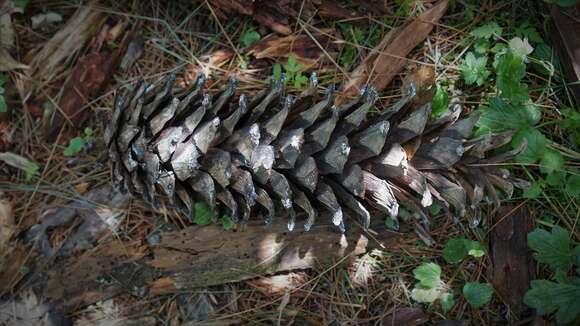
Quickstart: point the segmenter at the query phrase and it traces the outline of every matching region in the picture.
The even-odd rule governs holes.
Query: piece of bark
[[[157,247],[153,248],[153,260],[148,263],[166,275],[152,283],[150,288],[151,294],[160,294],[250,279],[258,276],[303,269],[315,268],[322,264],[351,255],[360,255],[373,248],[392,246],[397,238],[396,234],[388,231],[381,219],[376,219],[371,228],[378,233],[373,237],[369,237],[354,223],[348,223],[350,229],[343,235],[332,225],[317,224],[308,232],[300,231],[288,232],[286,219],[277,219],[269,227],[258,221],[250,221],[244,231],[226,232],[218,225],[203,227],[194,226],[182,230],[161,235],[161,240]],[[329,216],[321,216],[319,220],[328,221]]]
[[[580,30],[580,5],[573,7],[561,7],[557,5],[552,5],[551,13],[556,29],[553,29],[552,36],[561,56],[564,67],[564,73],[568,80],[570,89],[571,89],[576,101],[580,101],[580,86],[578,83],[580,80],[580,34],[577,32],[570,32]]]
[[[448,4],[448,0],[441,0],[430,9],[405,26],[392,30],[386,34],[382,41],[371,51],[363,61],[351,74],[341,90],[341,94],[337,97],[336,104],[339,105],[345,102],[350,97],[354,96],[361,89],[364,84],[369,84],[379,91],[383,90],[401,70],[407,61],[406,56],[429,35],[435,25],[446,11]]]
[[[421,308],[410,308],[406,307],[404,308],[399,308],[394,311],[383,318],[382,322],[382,326],[389,326],[406,325],[410,326],[419,325],[423,324],[429,321],[429,315]]]
[[[100,34],[93,41],[94,46],[92,51],[79,59],[72,71],[67,81],[64,85],[62,96],[58,104],[59,110],[54,112],[52,119],[47,124],[44,131],[45,137],[48,141],[53,141],[59,133],[63,125],[68,121],[72,123],[72,127],[79,128],[85,121],[88,117],[90,112],[85,106],[91,98],[99,94],[120,64],[129,43],[134,37],[134,33],[130,32],[125,34],[124,38],[120,42],[120,46],[113,49],[102,45],[99,40]],[[108,30],[107,25],[103,29]]]
[[[44,273],[40,271],[34,274],[32,278],[37,283],[44,284],[41,296],[61,310],[68,311],[82,305],[90,304],[113,297],[123,292],[136,292],[140,289],[145,289],[145,284],[153,278],[154,272],[145,265],[139,264],[140,260],[148,254],[147,248],[138,244],[134,244],[129,246],[118,241],[114,240],[99,246],[76,257],[70,257],[66,260],[60,261]],[[40,280],[46,278],[46,283]]]
[[[495,225],[491,234],[491,256],[493,264],[492,274],[492,282],[501,299],[510,306],[511,311],[519,315],[526,309],[523,303],[523,298],[525,294],[530,287],[530,281],[535,278],[534,267],[534,263],[531,252],[527,245],[527,234],[533,230],[533,218],[530,214],[526,206],[502,206],[495,215]]]
[[[153,254],[149,254],[150,250],[139,242],[123,243],[111,238],[104,238],[93,249],[80,252],[76,255],[62,255],[58,257],[39,258],[36,266],[47,266],[41,269],[32,269],[29,283],[39,289],[48,302],[62,311],[71,311],[82,305],[87,305],[125,293],[141,296],[148,294],[155,295],[239,281],[284,272],[316,268],[340,259],[365,253],[375,248],[393,248],[399,235],[387,230],[382,219],[375,219],[371,227],[374,236],[369,236],[349,218],[347,233],[343,234],[332,224],[317,224],[308,232],[288,232],[286,219],[279,218],[270,225],[264,225],[262,221],[250,221],[241,231],[224,231],[220,225],[192,226],[178,231],[162,233],[156,245],[151,243]],[[330,221],[329,215],[322,215],[319,220]],[[34,251],[32,256],[20,253],[18,257],[34,257]],[[13,266],[18,267],[25,263],[17,263]],[[17,271],[9,270],[11,276]]]
[[[67,22],[65,26],[54,35],[51,39],[47,41],[39,52],[34,55],[29,64],[30,68],[28,72],[30,82],[25,85],[27,95],[35,91],[37,87],[43,87],[48,82],[52,81],[54,77],[62,73],[70,59],[75,57],[75,53],[81,49],[89,39],[99,31],[106,17],[101,11],[95,10],[94,6],[97,1],[91,1],[85,5],[81,6]]]

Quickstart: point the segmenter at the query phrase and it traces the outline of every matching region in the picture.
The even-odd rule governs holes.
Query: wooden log
[[[530,215],[529,210],[524,206],[504,206],[500,208],[495,216],[495,224],[491,233],[491,256],[493,264],[492,275],[492,282],[501,299],[508,304],[513,312],[519,315],[524,311],[523,298],[525,294],[530,287],[530,282],[534,277],[534,264],[531,252],[527,246],[527,234],[533,230],[533,219]]]
[[[268,226],[259,221],[253,221],[243,230],[226,232],[220,226],[190,227],[179,231],[162,234],[160,244],[153,249],[153,258],[148,264],[158,269],[165,275],[151,284],[151,293],[158,294],[186,290],[244,280],[275,273],[314,268],[348,256],[360,255],[374,248],[385,248],[393,245],[398,237],[396,233],[388,232],[382,219],[376,219],[371,228],[378,233],[373,236],[366,233],[351,220],[346,225],[351,227],[342,235],[335,226],[330,224],[329,216],[320,216],[319,221],[329,221],[326,225],[317,223],[309,232],[297,231],[289,232],[285,220],[279,219]]]
[[[28,284],[41,291],[42,296],[60,311],[69,311],[125,293],[141,296],[178,292],[287,272],[322,267],[337,261],[365,253],[374,248],[392,248],[395,244],[399,234],[388,231],[382,219],[376,218],[371,226],[372,235],[358,227],[354,219],[348,219],[346,234],[340,233],[337,227],[331,224],[330,216],[319,216],[320,221],[308,231],[288,231],[286,219],[278,218],[269,226],[260,221],[250,221],[242,230],[226,231],[220,225],[192,226],[178,231],[161,233],[157,244],[149,248],[140,242],[122,243],[115,239],[103,241],[95,247],[82,253],[63,256],[57,259],[40,261],[37,265],[46,267],[34,271]]]

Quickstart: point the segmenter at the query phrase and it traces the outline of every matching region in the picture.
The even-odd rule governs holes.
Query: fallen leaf
[[[84,311],[79,313],[82,316],[74,321],[73,326],[85,326],[89,325],[100,326],[111,326],[134,325],[142,325],[144,326],[155,325],[155,318],[151,317],[140,317],[137,319],[130,319],[125,310],[129,310],[128,307],[124,307],[112,299],[99,302],[87,307]]]
[[[321,47],[310,37],[306,35],[293,35],[281,37],[276,36],[267,38],[257,43],[250,47],[247,53],[254,56],[257,59],[265,59],[263,58],[275,59],[288,58],[292,53],[298,62],[307,66],[314,65],[324,54],[323,49],[329,53],[335,54],[336,47],[332,42],[329,36],[322,34],[318,34],[314,36]]]
[[[119,46],[113,49],[109,47],[104,46],[99,49],[94,49],[87,54],[81,57],[76,63],[66,82],[63,87],[62,96],[58,104],[60,110],[56,111],[50,120],[45,126],[45,136],[47,140],[53,141],[59,133],[66,121],[69,121],[73,128],[80,128],[89,116],[90,112],[86,107],[87,102],[99,93],[106,84],[118,67],[132,37],[130,34],[135,34],[134,31],[126,33],[124,38]],[[102,29],[108,31],[108,26]],[[101,34],[95,37],[99,39]],[[109,33],[102,33],[106,36]]]
[[[25,84],[25,93],[29,93],[34,91],[36,87],[43,86],[66,68],[66,63],[70,63],[70,61],[80,49],[84,47],[86,43],[100,28],[106,17],[102,13],[94,8],[95,1],[92,1],[80,7],[61,29],[49,40],[45,42],[29,63],[30,69],[28,73],[31,82]]]
[[[31,161],[24,157],[14,153],[10,152],[0,153],[0,161],[2,161],[8,165],[21,170],[25,172],[27,176],[27,179],[37,172],[39,166],[35,162]]]
[[[62,320],[57,321],[56,315],[51,311],[51,307],[40,299],[31,291],[24,293],[20,299],[12,300],[0,304],[0,324],[6,326],[56,326],[61,324]]]
[[[414,48],[427,37],[435,25],[446,11],[448,4],[448,0],[441,0],[430,9],[419,16],[413,21],[405,26],[390,31],[383,39],[367,56],[363,61],[351,74],[347,82],[343,84],[341,92],[336,101],[337,105],[344,103],[349,97],[353,96],[367,83],[372,86],[378,91],[383,90],[401,70],[407,61],[406,57],[411,51]]]
[[[87,192],[88,188],[91,185],[87,182],[83,182],[75,186],[75,191],[79,194],[83,194]]]
[[[254,287],[263,293],[269,295],[282,295],[285,291],[295,289],[306,283],[307,279],[307,274],[303,272],[291,272],[287,274],[276,275],[260,278],[253,280],[247,282],[253,287]]]

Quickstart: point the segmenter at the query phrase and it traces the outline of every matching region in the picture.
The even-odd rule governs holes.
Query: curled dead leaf
[[[288,58],[291,54],[295,55],[298,62],[307,66],[316,64],[324,55],[323,49],[331,55],[335,55],[336,46],[328,35],[327,31],[323,34],[312,35],[316,41],[307,35],[293,35],[281,37],[275,36],[267,38],[255,44],[249,49],[248,54],[253,56],[257,59],[262,59],[266,58],[273,59]]]

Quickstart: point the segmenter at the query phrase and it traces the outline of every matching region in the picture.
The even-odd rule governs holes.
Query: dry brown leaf
[[[263,293],[267,295],[282,295],[285,291],[295,289],[306,283],[307,279],[307,274],[303,272],[289,272],[291,273],[270,276],[248,281],[248,284],[257,289]]]
[[[315,64],[320,58],[324,56],[324,52],[321,48],[313,39],[306,35],[289,35],[291,36],[278,37],[276,36],[267,38],[255,44],[249,49],[248,54],[255,56],[256,59],[262,59],[267,58],[274,59],[287,58],[293,53],[296,57],[297,61],[307,66]],[[335,47],[328,35],[314,35],[318,43],[322,45],[327,52],[335,52]]]
[[[13,300],[0,304],[0,325],[9,326],[55,326],[59,324],[53,321],[49,316],[51,308],[39,298],[31,291],[29,291],[22,294],[22,298],[18,300]]]
[[[407,61],[406,56],[420,43],[429,35],[435,25],[446,11],[448,4],[448,0],[441,0],[430,9],[416,18],[415,20],[403,27],[398,28],[389,32],[383,39],[368,55],[363,61],[351,74],[347,82],[343,84],[340,95],[337,97],[336,104],[342,104],[347,98],[355,95],[363,85],[368,84],[372,86],[379,91],[383,90],[401,70]]]
[[[74,187],[76,192],[79,194],[83,194],[86,193],[90,185],[88,182],[84,182],[79,184]]]
[[[121,303],[117,303],[113,298],[105,301],[99,302],[88,307],[81,312],[80,311],[81,317],[74,321],[73,326],[120,326],[141,325],[146,326],[155,325],[155,318],[151,317],[141,317],[137,319],[130,319],[127,313],[128,308],[123,306]]]
[[[101,31],[105,31],[96,36],[96,41],[92,43],[97,45],[90,53],[80,58],[77,62],[66,82],[58,106],[61,109],[55,113],[50,122],[45,125],[45,136],[49,141],[53,141],[60,131],[65,122],[68,121],[76,128],[80,128],[89,116],[90,112],[86,107],[86,103],[100,92],[121,63],[122,58],[125,53],[133,33],[128,31],[118,48],[112,49],[108,47],[100,47],[102,35],[107,36],[109,28],[106,24]]]

